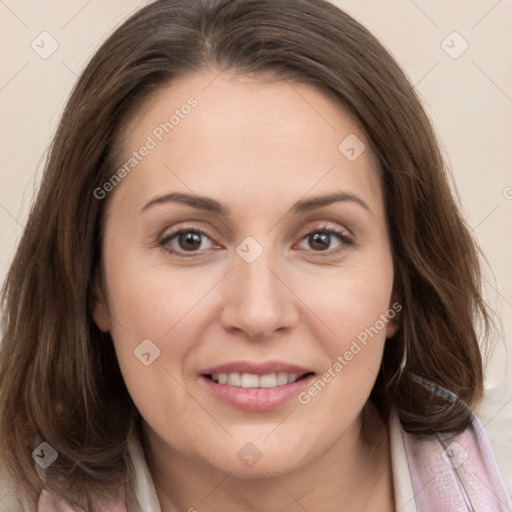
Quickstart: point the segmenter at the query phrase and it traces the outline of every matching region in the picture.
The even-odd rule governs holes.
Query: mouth
[[[217,366],[206,370],[199,375],[201,383],[214,397],[225,405],[246,411],[257,412],[269,411],[277,409],[288,403],[309,385],[313,380],[316,373],[305,368],[293,365],[276,362],[260,363],[242,362],[240,361]]]

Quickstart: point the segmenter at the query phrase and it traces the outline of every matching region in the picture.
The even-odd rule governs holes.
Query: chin
[[[268,479],[269,475],[276,476],[286,474],[295,471],[314,457],[314,446],[311,447],[311,454],[305,445],[307,439],[298,440],[294,443],[289,443],[290,439],[276,438],[273,443],[264,437],[270,432],[267,428],[264,434],[251,436],[238,436],[222,446],[222,450],[216,453],[210,452],[204,455],[205,462],[220,471],[230,474],[234,477],[244,479],[253,479],[264,478]]]
[[[271,476],[276,477],[282,475],[288,474],[301,467],[301,461],[297,459],[291,459],[291,453],[285,452],[280,453],[272,453],[270,457],[264,455],[251,466],[241,462],[238,458],[234,461],[231,459],[227,460],[220,466],[216,464],[219,470],[231,474],[231,477],[243,479],[267,479]]]

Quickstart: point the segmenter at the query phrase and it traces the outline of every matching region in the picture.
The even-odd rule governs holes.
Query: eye
[[[197,227],[185,227],[163,235],[159,240],[157,244],[169,253],[185,257],[199,256],[202,252],[220,246],[215,246],[207,232]],[[327,253],[324,255],[330,255],[340,252],[346,247],[354,244],[352,238],[345,232],[340,230],[336,230],[327,226],[323,226],[311,231],[301,238],[301,243],[308,243],[310,248],[317,253]],[[338,244],[332,249],[333,241]]]
[[[322,226],[308,233],[301,239],[301,243],[306,242],[314,252],[325,252],[329,254],[337,253],[342,250],[347,246],[353,245],[353,239],[345,232]],[[331,247],[333,242],[337,242],[337,246],[333,249]]]
[[[190,256],[194,256],[194,253],[209,249],[204,245],[205,239],[211,240],[208,234],[202,229],[194,227],[195,228],[185,228],[166,234],[159,240],[158,245],[169,253],[178,254],[184,256],[188,256],[184,253],[191,253]]]

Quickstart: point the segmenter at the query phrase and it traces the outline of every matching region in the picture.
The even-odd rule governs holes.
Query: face
[[[346,110],[324,92],[309,85],[274,82],[213,71],[185,76],[146,101],[128,124],[122,142],[124,172],[103,189],[110,194],[103,241],[102,282],[93,316],[99,328],[111,333],[126,385],[144,421],[144,429],[154,445],[220,470],[244,476],[290,471],[316,459],[337,440],[353,434],[378,372],[386,337],[393,335],[393,269],[378,164],[366,136]],[[262,455],[252,467],[249,457]]]

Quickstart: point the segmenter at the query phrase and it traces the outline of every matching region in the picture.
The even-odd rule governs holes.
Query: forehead
[[[367,194],[370,202],[380,202],[379,166],[368,139],[356,120],[341,103],[321,89],[308,84],[287,82],[212,70],[183,76],[155,93],[142,104],[126,125],[121,144],[121,166],[144,146],[150,147],[125,178],[115,195],[128,196],[137,203],[163,191],[180,190],[205,195],[229,196],[244,205],[248,199],[264,203],[289,196],[295,200],[307,194],[336,189]]]

